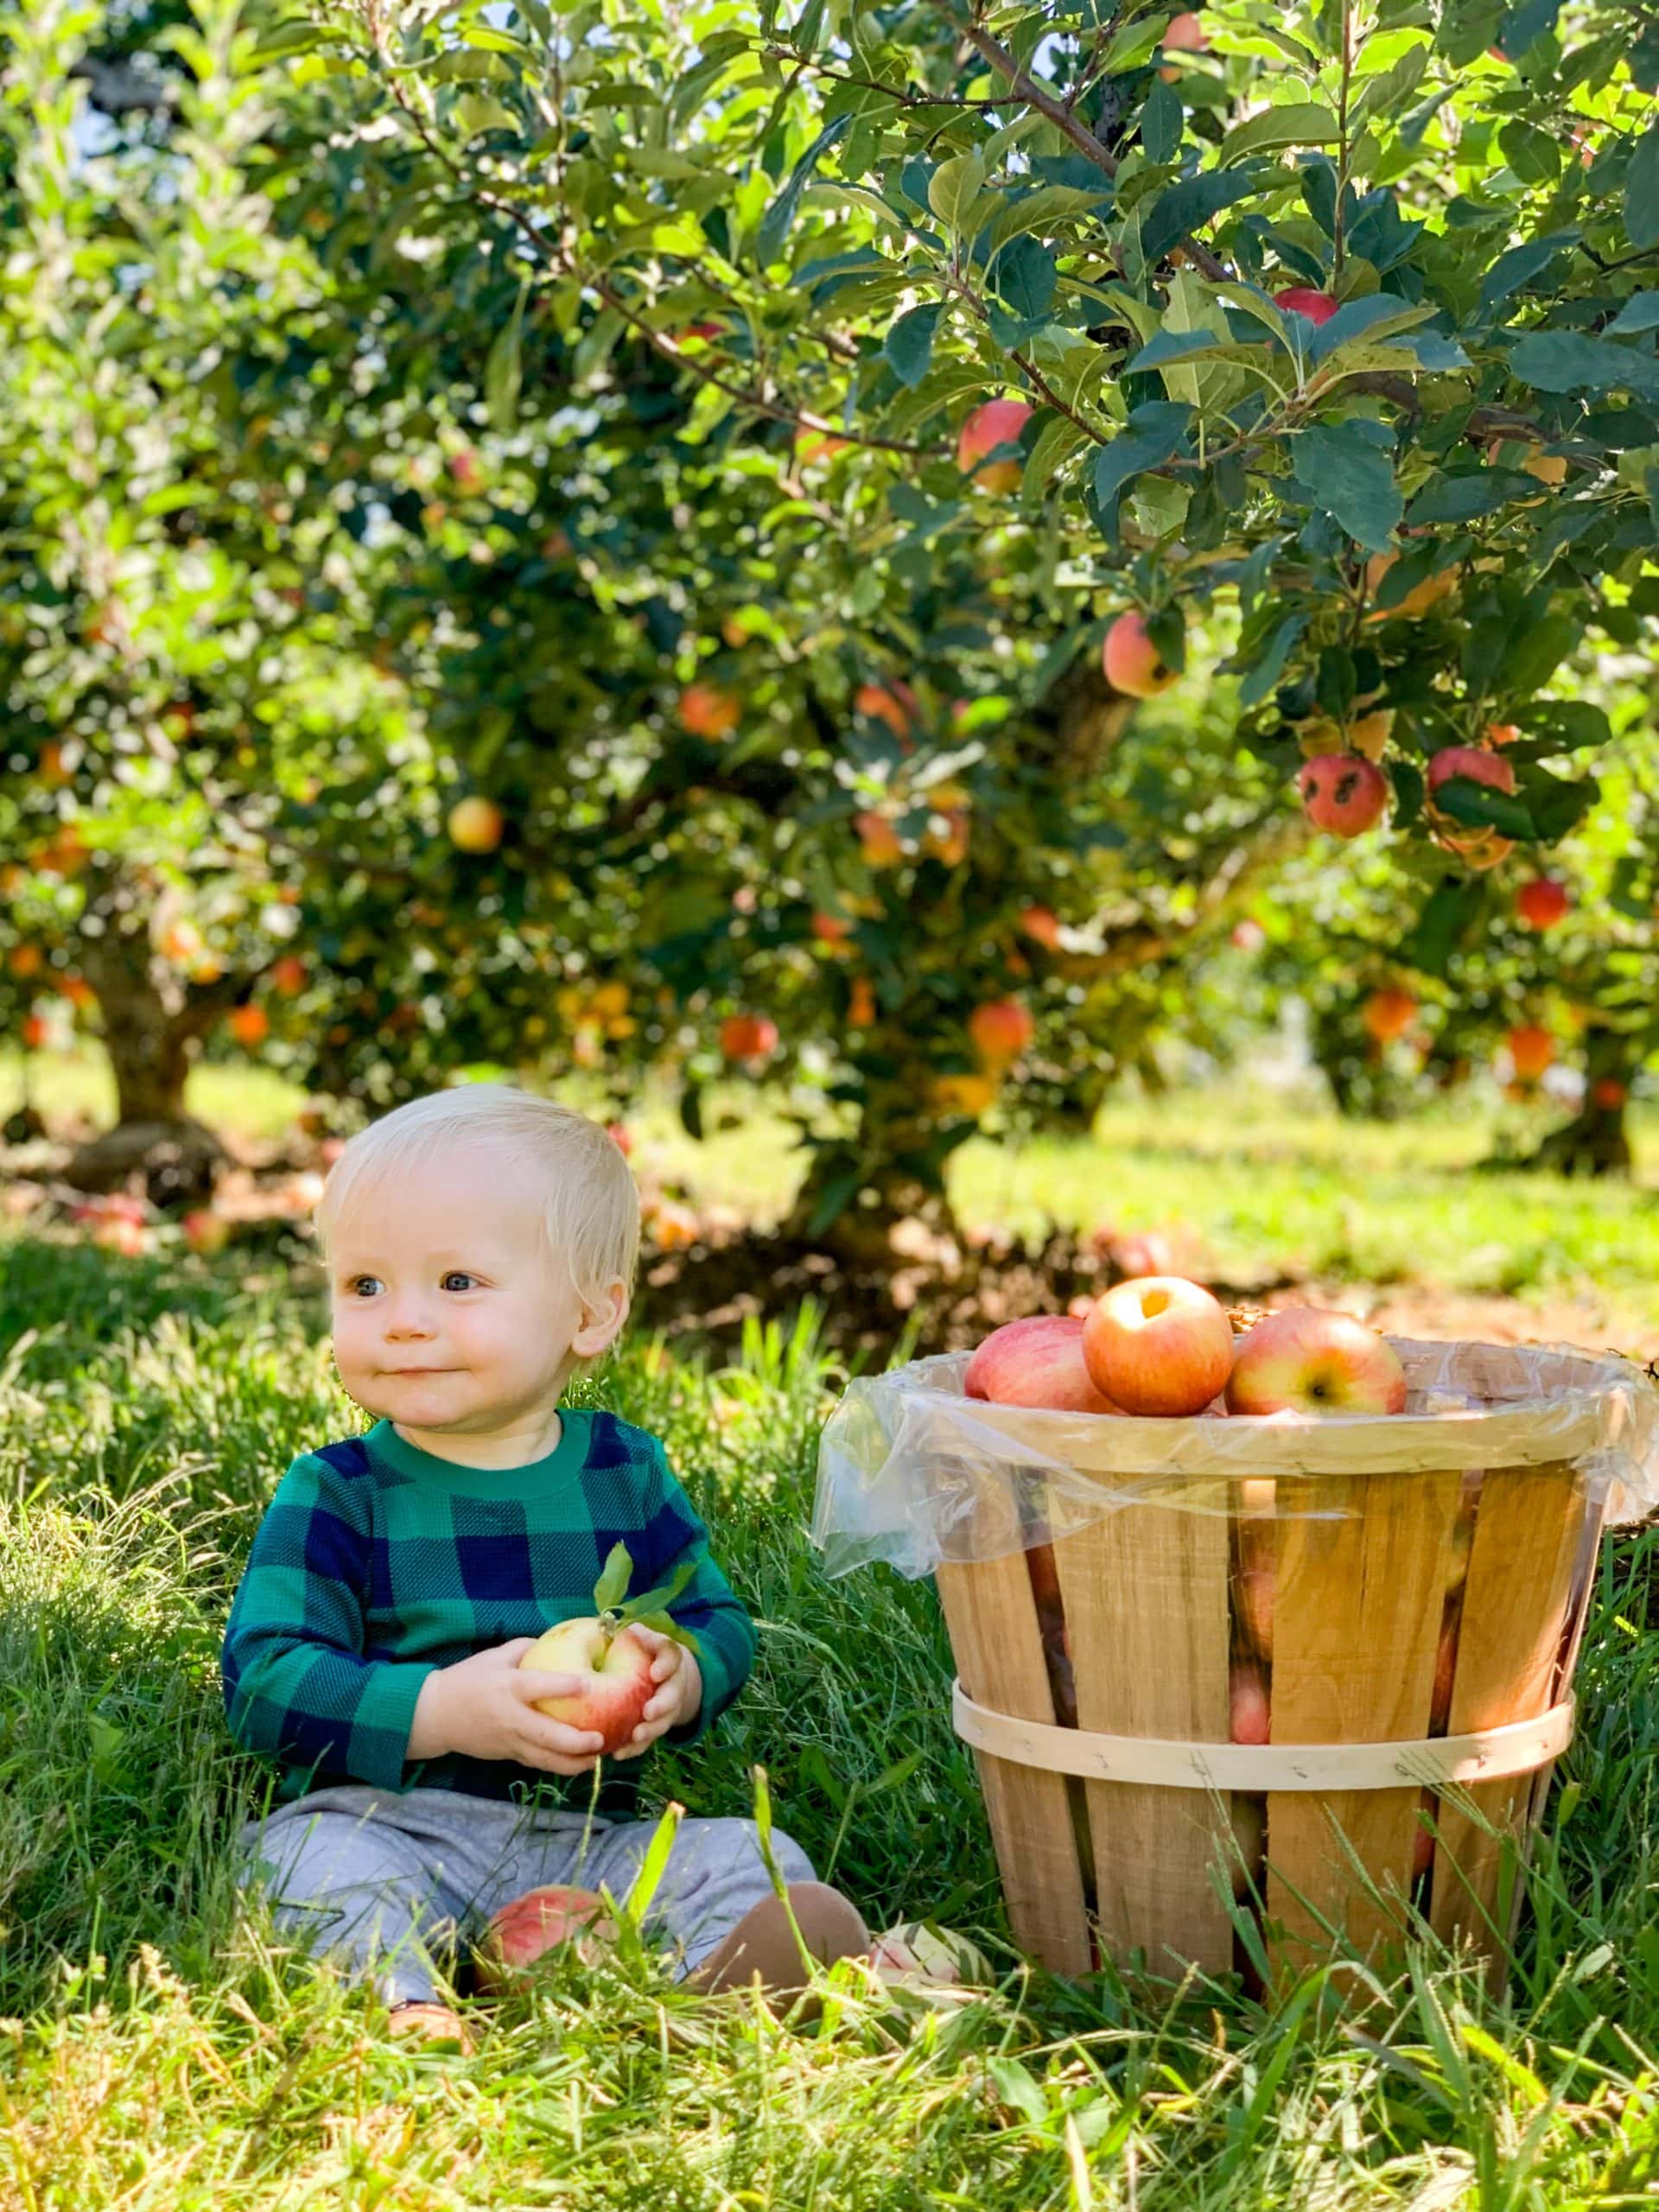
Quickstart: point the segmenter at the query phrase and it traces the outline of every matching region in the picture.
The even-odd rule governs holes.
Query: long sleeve
[[[226,1718],[232,1735],[248,1750],[276,1755],[294,1764],[349,1774],[370,1784],[401,1789],[415,1705],[432,1666],[365,1656],[364,1594],[369,1587],[372,1544],[372,1483],[314,1454],[302,1454],[286,1471],[256,1535],[246,1568],[234,1596],[223,1643],[222,1672]]]
[[[667,1732],[662,1740],[670,1745],[692,1744],[706,1735],[737,1696],[751,1672],[758,1643],[753,1622],[709,1552],[709,1533],[670,1468],[658,1443],[647,1492],[647,1518],[630,1589],[639,1592],[667,1582],[683,1561],[691,1560],[696,1571],[668,1610],[671,1617],[694,1640],[702,1682],[702,1700],[693,1720]]]

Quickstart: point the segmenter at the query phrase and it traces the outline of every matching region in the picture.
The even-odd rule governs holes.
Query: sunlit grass
[[[361,1426],[330,1370],[321,1306],[273,1287],[250,1296],[237,1263],[124,1262],[79,1244],[0,1236],[0,2202],[35,2212],[284,2212],[302,2206],[817,2212],[1102,2212],[1618,2205],[1648,2202],[1659,2170],[1659,1974],[1651,1745],[1659,1728],[1659,1642],[1649,1626],[1659,1546],[1645,1533],[1610,1539],[1580,1675],[1582,1716],[1508,2005],[1497,2005],[1430,1945],[1364,2018],[1320,2011],[1313,1984],[1267,2010],[1225,1983],[1186,1990],[1026,1978],[1008,1946],[973,1764],[949,1726],[950,1653],[932,1589],[875,1568],[828,1582],[807,1540],[818,1424],[839,1383],[804,1330],[756,1332],[733,1366],[714,1371],[635,1342],[588,1388],[664,1436],[762,1634],[753,1682],[710,1744],[652,1760],[648,1809],[677,1797],[693,1814],[751,1810],[753,1766],[768,1769],[776,1817],[877,1923],[932,1911],[990,1948],[1001,1986],[945,2010],[845,1991],[817,2025],[783,2027],[763,2010],[721,2015],[626,1960],[557,1966],[477,2026],[481,2047],[470,2061],[388,2044],[373,2000],[297,1956],[237,1899],[226,1847],[261,1778],[225,1737],[215,1667],[225,1607],[269,1489],[296,1450]]]

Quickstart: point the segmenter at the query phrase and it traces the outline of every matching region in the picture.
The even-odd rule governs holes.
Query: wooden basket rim
[[[976,1749],[1015,1764],[1102,1781],[1179,1789],[1302,1793],[1468,1785],[1535,1770],[1560,1757],[1573,1738],[1575,1707],[1573,1694],[1535,1718],[1459,1736],[1391,1742],[1249,1745],[1119,1736],[1019,1719],[976,1702],[957,1679],[953,1682],[952,1719],[957,1734]]]
[[[1046,1459],[1064,1460],[1085,1476],[1134,1478],[1139,1483],[1163,1475],[1239,1479],[1304,1475],[1376,1474],[1528,1466],[1573,1462],[1618,1440],[1629,1423],[1630,1404],[1610,1386],[1611,1358],[1540,1347],[1493,1345],[1459,1339],[1466,1348],[1504,1355],[1539,1349],[1584,1368],[1583,1389],[1599,1394],[1584,1405],[1569,1408],[1537,1400],[1420,1414],[1336,1414],[1290,1422],[1280,1416],[1157,1418],[1054,1411],[1001,1404],[936,1390],[942,1405],[960,1404],[976,1427],[995,1428]],[[1438,1341],[1387,1337],[1401,1354],[1445,1349]]]

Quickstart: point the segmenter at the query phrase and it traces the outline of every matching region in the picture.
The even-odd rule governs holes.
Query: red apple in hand
[[[1127,1413],[1138,1415],[1196,1416],[1226,1387],[1233,1360],[1233,1332],[1222,1306],[1208,1291],[1183,1277],[1166,1276],[1132,1279],[1109,1290],[1097,1301],[1084,1322],[1083,1349],[1086,1366],[1097,1388]]]
[[[570,1674],[580,1678],[582,1686],[575,1693],[537,1701],[536,1709],[576,1729],[597,1732],[602,1737],[601,1755],[611,1756],[630,1741],[656,1686],[651,1675],[654,1653],[630,1628],[610,1636],[600,1618],[588,1618],[568,1621],[544,1633],[524,1655],[520,1666],[537,1672]]]
[[[651,1673],[656,1653],[632,1629],[635,1622],[689,1645],[690,1641],[665,1610],[696,1571],[693,1561],[683,1562],[669,1584],[621,1605],[633,1567],[625,1544],[613,1545],[594,1590],[595,1615],[563,1621],[551,1627],[531,1644],[518,1662],[521,1670],[574,1675],[579,1681],[575,1690],[536,1701],[536,1709],[578,1730],[597,1732],[602,1739],[599,1756],[611,1756],[629,1742],[657,1686]]]
[[[1319,1308],[1288,1307],[1258,1322],[1241,1340],[1227,1387],[1227,1405],[1233,1414],[1262,1415],[1289,1410],[1307,1414],[1399,1413],[1404,1409],[1408,1387],[1399,1358],[1386,1338],[1350,1316]]]
[[[995,1330],[974,1351],[964,1375],[964,1389],[969,1397],[1000,1403],[1105,1414],[1120,1410],[1095,1385],[1083,1356],[1084,1320],[1070,1315],[1029,1317]]]

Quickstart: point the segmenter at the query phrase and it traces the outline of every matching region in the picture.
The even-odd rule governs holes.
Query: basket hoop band
[[[957,1680],[953,1684],[953,1723],[957,1734],[976,1750],[1015,1764],[1098,1780],[1179,1789],[1307,1793],[1473,1783],[1533,1771],[1559,1758],[1573,1738],[1574,1700],[1571,1695],[1536,1719],[1471,1733],[1417,1741],[1248,1745],[1117,1736],[1017,1719],[975,1702]]]

